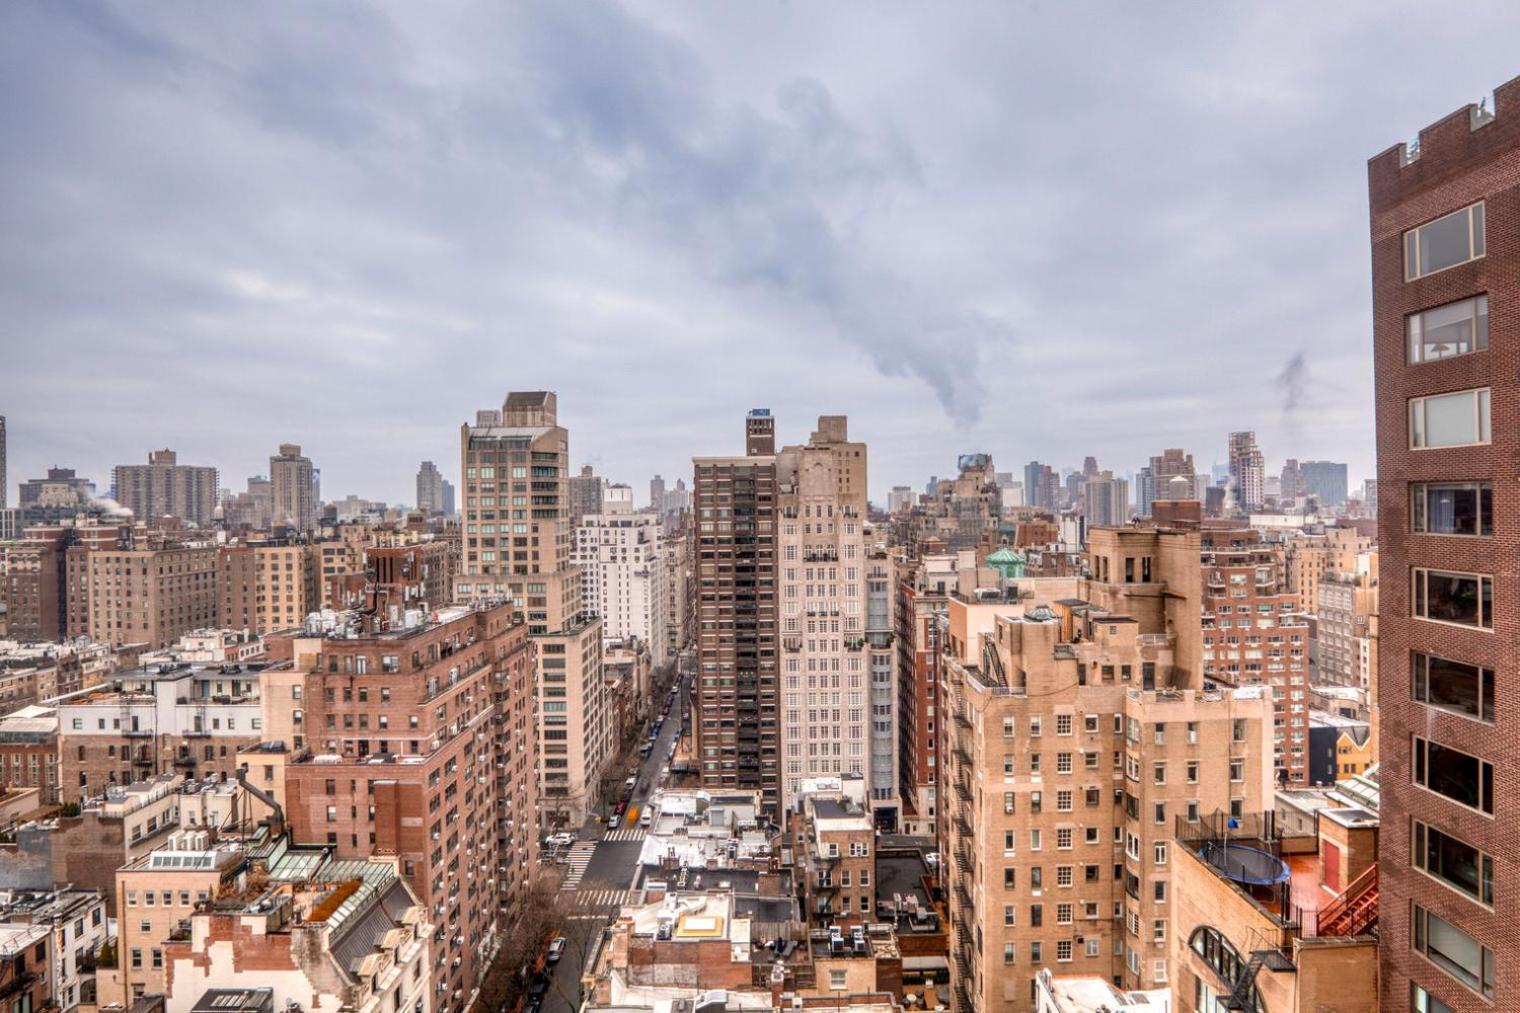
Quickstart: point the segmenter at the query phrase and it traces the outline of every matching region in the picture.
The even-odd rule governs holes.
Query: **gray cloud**
[[[734,448],[745,407],[773,406],[786,438],[802,438],[816,413],[844,411],[872,449],[872,491],[949,470],[959,450],[988,448],[1009,469],[1032,457],[1074,465],[1087,453],[1123,471],[1165,446],[1184,445],[1203,461],[1222,457],[1225,431],[1256,427],[1269,457],[1340,458],[1371,474],[1371,405],[1364,159],[1510,76],[1520,15],[1494,7],[1477,37],[1437,7],[1405,9],[1392,20],[1375,4],[1186,10],[1169,19],[1117,7],[1098,19],[1062,7],[828,8],[593,5],[206,7],[174,3],[0,6],[0,233],[0,413],[9,416],[13,481],[65,463],[105,484],[110,466],[167,444],[239,485],[281,441],[301,442],[324,469],[324,490],[409,500],[416,461],[452,462],[459,423],[512,388],[556,387],[577,456],[628,482],[685,473],[690,455]]]

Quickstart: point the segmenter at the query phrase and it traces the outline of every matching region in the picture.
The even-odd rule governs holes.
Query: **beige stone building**
[[[870,676],[866,655],[866,555],[867,461],[865,444],[849,440],[845,416],[822,416],[806,444],[784,447],[776,457],[777,505],[777,559],[780,593],[781,689],[780,734],[783,759],[782,806],[788,808],[803,778],[832,774],[869,775]]]
[[[218,625],[217,549],[211,545],[178,547],[98,550],[85,554],[83,565],[88,569],[88,635],[91,640],[117,646],[140,643],[156,649],[170,645],[186,632]]]
[[[957,1011],[1029,1011],[1035,1007],[1035,975],[1046,966],[1063,975],[1097,975],[1126,989],[1163,988],[1168,984],[1173,823],[1259,808],[1271,792],[1270,702],[1259,688],[1223,692],[1204,689],[1197,615],[1200,595],[1197,531],[1129,528],[1091,532],[1087,578],[1030,578],[979,591],[948,593],[941,703],[940,833],[951,924],[952,1002]]]
[[[271,520],[275,527],[287,527],[302,532],[309,532],[316,529],[321,507],[317,472],[310,459],[302,455],[300,445],[280,444],[277,454],[269,458],[272,503]]]
[[[614,751],[614,729],[602,675],[602,623],[583,604],[581,571],[572,559],[573,539],[569,497],[569,432],[557,422],[557,398],[551,391],[510,392],[500,409],[477,411],[476,423],[461,427],[461,472],[464,476],[462,557],[456,574],[455,597],[458,602],[507,596],[522,614],[537,645],[536,677],[540,744],[540,808],[547,823],[580,823],[597,807],[601,776]]]

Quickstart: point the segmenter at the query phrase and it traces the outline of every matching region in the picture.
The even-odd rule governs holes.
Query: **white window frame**
[[[1404,274],[1406,282],[1434,275],[1483,258],[1486,254],[1486,213],[1485,202],[1481,200],[1406,230],[1403,234]],[[1468,239],[1469,255],[1466,259],[1442,268],[1426,271],[1421,270],[1419,262],[1419,234],[1425,229],[1446,221],[1458,215],[1468,215]],[[1476,229],[1473,224],[1475,220],[1480,223]]]

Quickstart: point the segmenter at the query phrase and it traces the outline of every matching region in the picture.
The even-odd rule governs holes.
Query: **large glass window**
[[[1493,858],[1470,844],[1445,834],[1434,827],[1415,819],[1412,823],[1412,860],[1415,867],[1426,872],[1480,903],[1491,906],[1493,902]]]
[[[1492,615],[1493,579],[1487,575],[1456,573],[1415,568],[1411,571],[1413,610],[1414,617],[1435,621],[1492,629]]]
[[[1485,207],[1483,201],[1470,206],[1405,232],[1406,281],[1422,277],[1483,256],[1485,252]]]
[[[1486,444],[1490,442],[1490,390],[1483,388],[1409,400],[1411,449],[1418,449]]]
[[[1486,294],[1473,297],[1406,316],[1406,330],[1409,341],[1409,361],[1414,364],[1468,354],[1488,348],[1488,300]]]
[[[1489,723],[1493,723],[1495,682],[1493,671],[1482,667],[1415,652],[1412,656],[1413,692],[1415,700],[1426,705]]]
[[[1412,528],[1415,533],[1478,536],[1492,536],[1493,497],[1491,484],[1486,482],[1465,483],[1411,483],[1411,510]]]
[[[1418,737],[1413,737],[1413,779],[1415,783],[1462,805],[1492,815],[1493,811],[1493,767],[1487,761],[1434,741]]]
[[[1412,904],[1412,938],[1413,948],[1468,987],[1491,999],[1494,997],[1493,964],[1493,953],[1459,928],[1418,904]]]

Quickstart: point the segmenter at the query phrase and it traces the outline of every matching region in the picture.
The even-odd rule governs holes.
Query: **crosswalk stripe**
[[[644,829],[620,829],[608,831],[603,839],[614,842],[641,841],[648,835]]]

